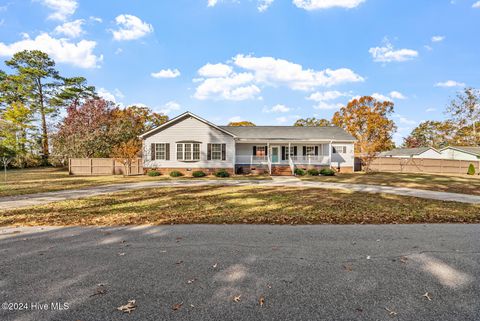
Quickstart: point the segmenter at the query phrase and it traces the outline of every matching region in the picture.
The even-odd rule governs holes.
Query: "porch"
[[[238,166],[262,167],[267,170],[270,175],[275,172],[275,168],[286,168],[292,175],[296,167],[309,167],[330,166],[332,157],[332,142],[300,142],[284,141],[280,142],[276,141],[274,142],[252,142],[236,143],[235,165]]]

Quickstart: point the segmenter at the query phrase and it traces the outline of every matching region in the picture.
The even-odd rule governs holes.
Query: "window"
[[[165,158],[165,144],[156,144],[155,149],[155,159],[161,160],[165,160],[166,156]]]
[[[306,150],[306,156],[315,156],[315,146],[306,146],[305,152]]]
[[[151,160],[170,160],[170,147],[169,149],[170,144],[166,143],[152,143],[151,146]]]
[[[332,146],[332,153],[346,153],[346,146]]]
[[[196,161],[200,160],[200,144],[198,143],[177,143],[177,160],[190,161]]]
[[[294,146],[291,146],[289,150],[289,148],[287,145],[285,148],[285,155],[287,160],[289,156],[293,157],[294,155]]]
[[[221,160],[222,158],[222,144],[211,144],[211,160]]]
[[[255,156],[266,156],[266,146],[256,146],[256,151]]]

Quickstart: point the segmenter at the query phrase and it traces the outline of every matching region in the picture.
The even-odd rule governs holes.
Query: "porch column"
[[[288,145],[288,152],[287,157],[288,155],[288,161],[289,161],[291,153],[291,142],[289,142]]]
[[[332,141],[330,141],[328,147],[329,145],[329,165],[331,168],[332,154]]]

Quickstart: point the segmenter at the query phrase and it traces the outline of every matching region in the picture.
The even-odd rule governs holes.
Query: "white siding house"
[[[143,143],[143,155],[144,168],[160,170],[163,174],[175,169],[185,173],[200,169],[209,173],[219,169],[225,169],[232,173],[237,172],[247,173],[253,170],[267,172],[271,174],[292,174],[296,168],[331,167],[340,171],[351,172],[354,166],[354,138],[342,129],[334,126],[316,127],[270,126],[239,127],[217,126],[189,112],[187,112],[174,118],[168,122],[141,135]]]
[[[399,148],[388,151],[383,152],[378,155],[380,157],[408,158],[422,158],[439,159],[443,158],[442,154],[434,148],[430,147],[420,147],[418,148]]]
[[[454,146],[450,146],[445,148],[440,151],[443,159],[463,160],[472,161],[479,160],[480,162],[480,147],[472,147]]]

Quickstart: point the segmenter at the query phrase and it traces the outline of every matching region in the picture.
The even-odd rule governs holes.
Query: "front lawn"
[[[95,186],[122,183],[131,183],[145,181],[155,181],[169,179],[174,179],[167,175],[152,177],[145,175],[125,177],[121,175],[111,176],[70,176],[66,170],[57,168],[46,167],[42,168],[11,170],[7,171],[7,183],[4,182],[3,172],[1,172],[0,179],[0,197],[53,191],[74,189]],[[266,176],[234,176],[228,179],[271,179]],[[210,176],[202,178],[180,177],[175,179],[192,179],[198,180],[203,179],[219,179],[215,177]]]
[[[334,176],[321,176],[317,177],[305,176],[301,179],[328,182],[347,183],[368,184],[389,186],[404,187],[431,190],[435,191],[450,192],[476,195],[480,195],[480,176],[461,176],[413,173],[388,173],[383,172],[379,173],[372,173],[368,174],[362,173],[341,173]]]
[[[0,225],[102,225],[206,223],[218,224],[227,223],[292,224],[353,224],[416,223],[480,223],[480,206],[453,202],[446,202],[394,195],[362,193],[339,190],[329,190],[301,188],[245,186],[241,187],[211,186],[184,187],[145,189],[98,196],[77,200],[64,201],[41,206],[0,212]]]

